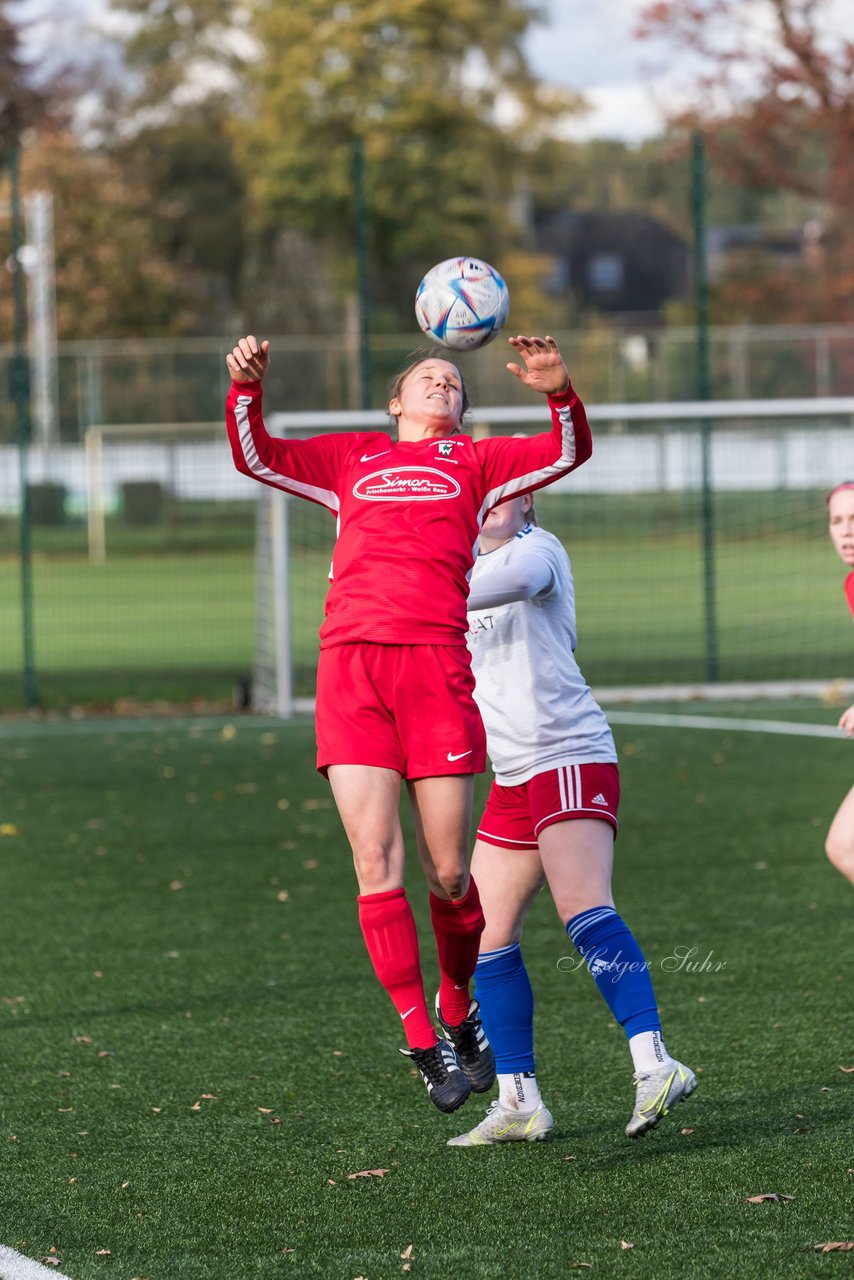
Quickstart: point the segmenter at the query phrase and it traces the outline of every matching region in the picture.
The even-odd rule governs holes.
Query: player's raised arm
[[[498,436],[476,442],[487,483],[486,510],[511,497],[543,487],[583,464],[593,454],[589,427],[583,405],[572,385],[567,367],[554,338],[519,335],[508,340],[523,363],[509,362],[506,368],[527,386],[547,397],[552,420],[552,431],[528,437]]]
[[[346,438],[338,435],[297,440],[287,440],[270,436],[263,419],[263,396],[262,381],[270,365],[269,343],[249,335],[240,339],[226,356],[226,364],[232,379],[226,402],[226,423],[235,466],[240,472],[273,487],[279,488],[324,506],[336,514],[339,509],[339,480],[341,456],[346,451]]]

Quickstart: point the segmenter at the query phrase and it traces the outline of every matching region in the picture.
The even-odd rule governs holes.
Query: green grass
[[[669,1049],[699,1069],[700,1090],[650,1136],[634,1144],[621,1136],[632,1098],[627,1047],[586,974],[556,968],[571,949],[545,898],[534,906],[524,942],[536,993],[539,1075],[557,1123],[555,1141],[527,1148],[466,1151],[446,1148],[444,1140],[480,1115],[476,1100],[455,1117],[439,1116],[399,1055],[396,1019],[370,970],[357,927],[350,860],[325,782],[314,773],[311,725],[188,723],[0,726],[0,927],[4,941],[0,1008],[3,1084],[0,1094],[0,1242],[37,1259],[53,1254],[73,1280],[197,1280],[282,1276],[377,1280],[564,1280],[580,1262],[604,1278],[836,1276],[848,1258],[814,1253],[815,1243],[852,1239],[851,1116],[854,1060],[850,993],[852,892],[822,856],[823,831],[850,782],[851,746],[843,741],[617,726],[624,790],[615,884],[617,900],[652,964]],[[436,974],[422,883],[413,865],[409,885],[419,921],[428,984]],[[685,946],[726,965],[719,972],[668,972],[661,963]],[[778,716],[834,722],[829,708],[774,708]],[[794,1200],[754,1205],[746,1197],[771,1190]],[[348,1177],[372,1168],[388,1170],[383,1178]],[[743,704],[715,712],[766,713]]]

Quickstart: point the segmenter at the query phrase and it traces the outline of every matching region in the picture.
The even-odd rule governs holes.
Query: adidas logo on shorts
[[[592,798],[591,803],[600,805],[607,806],[607,800],[601,792]]]

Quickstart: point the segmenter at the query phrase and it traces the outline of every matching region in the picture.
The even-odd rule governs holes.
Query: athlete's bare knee
[[[854,882],[854,846],[850,841],[844,840],[830,834],[827,838],[825,845],[825,851],[832,865],[845,876]]]
[[[381,842],[367,842],[353,847],[353,858],[358,879],[363,893],[382,892],[396,886],[397,873],[391,847]]]
[[[564,925],[576,916],[597,907],[609,906],[614,907],[613,898],[607,889],[602,888],[591,893],[584,893],[576,892],[572,894],[554,895],[554,901],[558,916]]]
[[[439,894],[453,901],[457,901],[466,895],[469,885],[469,875],[465,867],[454,866],[446,869],[437,867],[435,874],[434,892],[438,890]]]

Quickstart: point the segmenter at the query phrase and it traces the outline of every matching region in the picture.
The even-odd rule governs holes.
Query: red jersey
[[[226,403],[226,419],[235,465],[242,472],[272,486],[323,505],[338,517],[338,536],[334,552],[320,647],[356,641],[396,644],[466,644],[468,584],[481,525],[489,510],[504,500],[543,487],[588,460],[593,449],[584,407],[571,386],[562,396],[549,397],[552,431],[530,437],[494,437],[476,441],[463,434],[400,443],[381,432],[346,432],[295,440],[270,437],[263,422],[261,382],[232,383]]]

